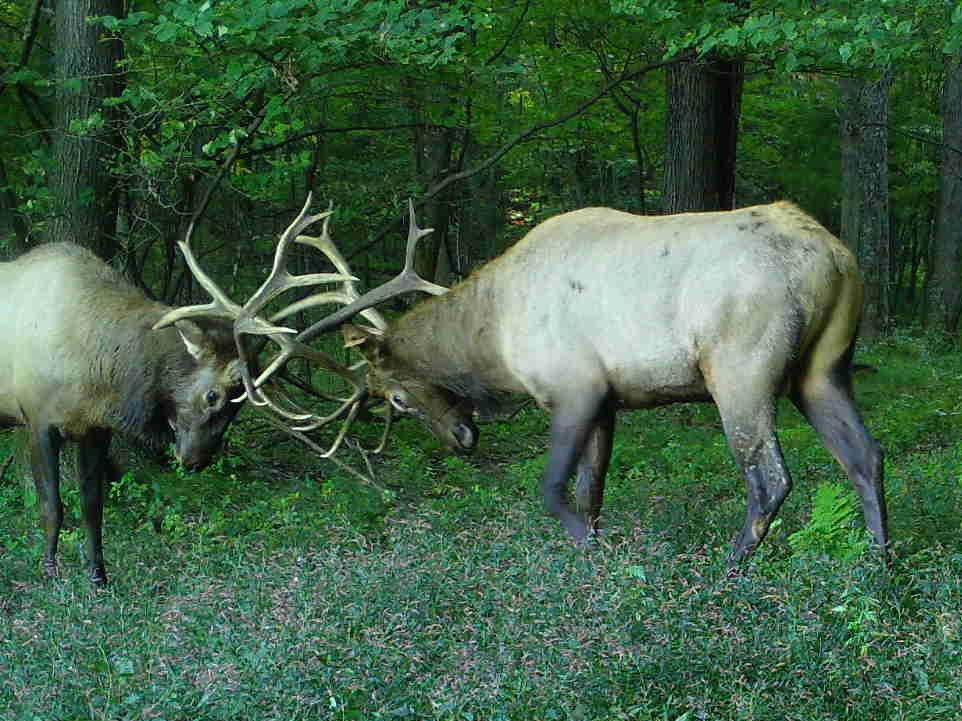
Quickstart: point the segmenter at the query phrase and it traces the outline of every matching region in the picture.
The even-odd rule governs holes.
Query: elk
[[[57,574],[56,555],[63,514],[59,488],[59,454],[65,440],[79,443],[78,467],[89,573],[95,585],[107,583],[102,546],[103,484],[112,469],[107,453],[113,431],[130,434],[155,445],[176,441],[175,455],[189,469],[208,465],[239,405],[229,401],[242,393],[240,365],[229,327],[203,326],[187,319],[166,330],[152,331],[153,324],[171,308],[150,300],[89,251],[71,243],[44,244],[11,262],[0,265],[0,426],[28,427],[32,472],[36,486],[45,541],[43,568],[49,577]]]
[[[642,217],[606,208],[586,208],[547,219],[501,256],[449,291],[420,279],[411,268],[415,245],[426,231],[415,227],[413,204],[405,268],[394,280],[361,296],[348,281],[341,290],[317,293],[268,318],[258,316],[265,293],[239,310],[189,261],[215,300],[208,306],[176,311],[167,320],[212,312],[235,321],[235,339],[246,333],[264,334],[282,346],[273,363],[255,379],[243,368],[247,396],[309,430],[348,415],[330,453],[337,447],[358,405],[369,395],[385,399],[394,410],[419,417],[454,451],[471,451],[479,439],[470,412],[501,392],[531,395],[551,416],[549,457],[543,478],[544,503],[577,543],[584,542],[597,526],[611,451],[616,411],[685,402],[715,402],[728,442],[747,484],[747,517],[729,558],[733,566],[750,555],[764,537],[792,485],[775,429],[776,400],[783,393],[796,405],[849,476],[861,498],[866,525],[884,554],[888,544],[881,450],[863,424],[853,398],[851,365],[864,292],[854,256],[836,237],[794,205],[785,201],[730,211]],[[290,357],[307,356],[361,385],[358,375],[314,350],[309,342],[342,325],[346,345],[360,351],[367,363],[363,385],[333,414],[321,417],[267,396],[264,384]],[[343,275],[351,272],[331,243],[325,215],[305,217],[307,205],[290,229],[293,239],[320,249]],[[388,325],[378,315],[373,326],[343,324],[390,297],[416,289],[433,295]],[[329,303],[343,306],[300,332],[274,324],[299,309]],[[275,271],[263,288],[282,289],[286,249],[278,248]],[[305,226],[325,218],[322,237],[296,236]],[[575,507],[567,501],[567,483],[575,476]]]

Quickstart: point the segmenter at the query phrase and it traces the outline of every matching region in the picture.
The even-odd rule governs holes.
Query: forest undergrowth
[[[512,417],[483,424],[480,453],[467,459],[450,456],[416,423],[402,423],[378,474],[389,494],[360,484],[246,413],[230,434],[230,449],[212,468],[191,475],[144,462],[131,466],[109,492],[105,544],[111,586],[94,591],[85,576],[76,487],[63,484],[68,523],[61,542],[60,579],[43,579],[35,493],[19,464],[11,464],[0,482],[0,718],[7,720],[156,719],[174,721],[226,719],[688,720],[701,719],[959,719],[962,711],[962,352],[907,333],[859,349],[858,360],[877,369],[856,377],[857,396],[868,426],[884,447],[894,564],[886,568],[868,542],[857,501],[844,475],[794,408],[784,401],[779,412],[780,439],[795,485],[768,540],[737,576],[727,574],[726,558],[745,513],[744,485],[729,455],[714,406],[692,405],[621,414],[606,495],[603,536],[586,548],[575,548],[541,508],[538,486],[547,446],[547,417],[530,405]],[[11,451],[15,434],[0,434],[0,461]]]

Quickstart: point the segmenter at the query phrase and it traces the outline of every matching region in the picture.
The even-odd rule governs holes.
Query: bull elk
[[[44,244],[14,261],[0,264],[0,426],[26,426],[29,431],[32,471],[37,490],[45,539],[44,568],[47,575],[57,575],[56,555],[63,514],[59,488],[59,456],[64,440],[79,443],[78,468],[89,571],[94,584],[106,584],[102,544],[103,484],[111,469],[107,453],[113,430],[156,443],[176,442],[176,455],[187,468],[199,468],[209,463],[239,406],[229,401],[241,393],[240,365],[228,327],[204,327],[192,321],[179,321],[174,328],[152,332],[152,325],[171,308],[148,299],[92,253],[74,244]]]
[[[411,268],[415,245],[424,231],[415,226],[413,207],[405,268],[397,278],[360,297],[348,281],[340,291],[319,292],[267,319],[257,315],[264,303],[235,307],[200,270],[185,244],[181,248],[215,300],[208,306],[176,311],[167,320],[210,313],[235,319],[235,338],[247,333],[265,334],[282,346],[273,363],[256,379],[243,369],[247,395],[308,430],[346,415],[348,423],[367,393],[387,400],[393,409],[423,419],[443,442],[458,451],[472,451],[479,437],[470,412],[499,392],[528,394],[551,414],[551,447],[543,481],[544,504],[578,543],[585,540],[597,524],[610,457],[616,410],[694,401],[713,401],[719,409],[728,444],[747,481],[747,518],[730,558],[734,564],[751,554],[765,534],[792,485],[775,430],[776,398],[785,393],[810,422],[859,492],[867,526],[883,553],[888,545],[881,450],[864,426],[852,396],[851,363],[864,292],[853,255],[821,225],[787,201],[732,211],[641,217],[609,209],[590,208],[562,214],[538,225],[513,247],[448,292],[417,277]],[[323,418],[268,397],[264,387],[273,372],[293,356],[312,358],[357,384],[357,391],[335,412]],[[372,326],[343,325],[346,345],[358,349],[367,361],[366,380],[315,350],[310,342],[390,297],[416,289],[434,295],[388,325],[377,315]],[[323,251],[343,275],[351,272],[330,241],[326,218],[320,239],[296,234],[327,215],[305,216],[307,204],[288,235]],[[344,306],[299,333],[274,324],[297,309],[330,303]],[[285,248],[278,248],[274,272],[264,287],[283,288]],[[575,509],[567,501],[567,482],[576,475]],[[346,423],[331,449],[344,437]]]

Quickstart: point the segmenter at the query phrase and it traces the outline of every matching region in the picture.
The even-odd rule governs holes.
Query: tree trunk
[[[665,178],[665,213],[691,211],[733,209],[735,200],[735,165],[740,105],[744,74],[742,61],[714,58],[671,65],[667,72],[667,100]]]
[[[937,223],[934,276],[930,285],[932,318],[943,327],[946,333],[954,335],[958,331],[962,300],[962,291],[960,287],[962,268],[962,175],[962,54],[946,57],[942,104],[943,120],[942,164],[941,169],[939,206],[937,216]]]
[[[857,253],[860,206],[862,196],[861,181],[858,164],[862,125],[861,108],[859,97],[860,83],[852,78],[844,78],[839,82],[840,98],[840,153],[842,185],[840,238],[850,250]]]
[[[888,116],[888,93],[892,74],[886,71],[881,78],[871,81],[848,79],[842,82],[843,114],[849,113],[842,125],[843,147],[849,142],[847,159],[843,150],[842,185],[846,190],[843,200],[843,240],[855,250],[865,283],[865,297],[861,329],[862,334],[869,338],[877,336],[891,320],[891,245],[889,221],[887,128]]]
[[[72,241],[89,247],[104,258],[111,258],[117,249],[116,236],[117,200],[116,185],[110,174],[110,161],[120,141],[113,115],[101,102],[120,93],[121,85],[118,65],[122,52],[120,39],[105,37],[102,25],[89,23],[88,19],[104,15],[122,16],[124,7],[122,0],[58,0],[56,4],[54,30],[56,98],[53,167],[48,180],[52,203],[52,214],[47,231],[47,241]]]
[[[450,216],[447,193],[443,191],[423,206],[418,223],[420,227],[433,228],[434,232],[426,237],[419,243],[416,259],[416,268],[422,277],[443,285],[448,283],[450,279],[439,277],[437,261],[441,250],[447,247],[447,235]],[[424,188],[434,184],[450,171],[453,146],[453,133],[451,129],[428,123],[417,129],[415,135],[416,150],[417,156],[416,171],[419,182]]]

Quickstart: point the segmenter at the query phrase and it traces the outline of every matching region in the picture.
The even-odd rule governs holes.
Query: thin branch
[[[471,177],[486,170],[494,165],[517,146],[544,131],[562,124],[582,114],[620,85],[625,82],[635,79],[655,70],[673,65],[683,61],[683,56],[668,59],[648,64],[606,83],[600,91],[573,109],[551,120],[536,124],[518,135],[478,165],[448,176],[431,186],[422,194],[414,208],[420,208],[443,190],[452,184]],[[404,216],[398,216],[393,219],[379,231],[371,240],[352,252],[347,258],[351,260],[375,246],[389,233],[403,221]]]
[[[23,31],[21,52],[17,63],[14,67],[14,70],[19,70],[26,66],[28,62],[35,43],[38,30],[40,13],[44,0],[35,0],[30,13],[26,26]],[[6,81],[0,80],[0,96],[4,93],[8,84]]]
[[[35,0],[23,37],[23,44],[19,60],[19,66],[24,67],[28,62],[34,46],[38,32],[40,13],[45,0]]]
[[[500,49],[495,52],[485,63],[485,66],[489,66],[501,57],[506,51],[517,35],[530,8],[530,0],[526,0],[525,5],[523,9]]]
[[[244,160],[285,147],[305,139],[321,135],[360,132],[369,132],[390,131],[423,127],[423,123],[405,123],[380,126],[357,126],[332,128],[328,127],[321,127],[295,134],[282,141],[261,146],[251,149],[239,157]]]
[[[51,124],[50,120],[45,114],[38,98],[31,90],[21,84],[16,84],[16,90],[17,94],[26,113],[31,122],[40,135],[44,145],[48,147],[52,146],[53,142],[53,138],[50,130]],[[35,108],[31,106],[31,100],[36,106]]]
[[[934,138],[923,135],[919,133],[903,129],[886,123],[872,122],[861,122],[860,127],[884,127],[890,132],[913,140],[925,145],[929,145],[937,147],[944,147],[956,154],[962,154],[962,148],[957,147],[944,142],[941,138]]]
[[[240,151],[252,138],[259,128],[266,116],[268,105],[263,99],[262,91],[258,96],[258,102],[260,106],[256,112],[255,116],[245,129],[244,137],[239,138],[225,159],[213,181],[207,185],[202,200],[192,215],[187,233],[188,239],[196,224],[206,211],[214,191],[239,157]]]
[[[31,122],[40,133],[42,142],[49,147],[52,143],[52,138],[49,131],[49,118],[45,125],[37,115],[44,116],[37,97],[21,83],[15,83],[16,91],[25,111]],[[34,47],[38,33],[41,10],[45,0],[34,0],[22,37],[22,45],[17,64],[13,70],[19,70],[25,67],[28,63]],[[10,84],[0,78],[0,96],[2,96]],[[29,106],[28,98],[32,98],[38,105],[36,111]]]

